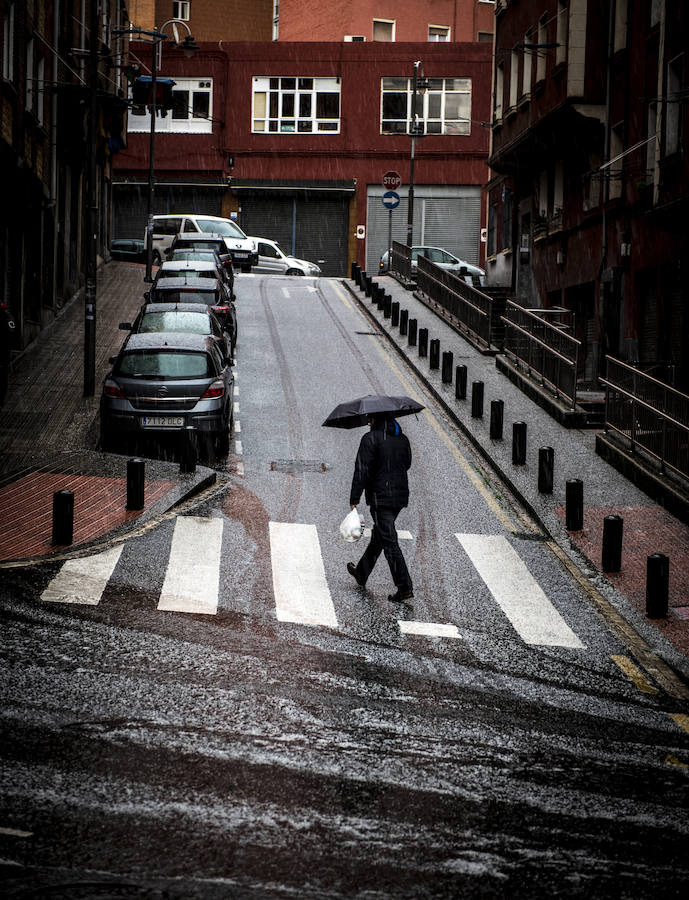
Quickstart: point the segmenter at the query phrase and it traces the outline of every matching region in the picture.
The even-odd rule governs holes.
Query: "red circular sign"
[[[390,170],[385,173],[382,179],[382,183],[385,188],[389,190],[395,190],[402,184],[402,179],[399,173],[393,170]]]

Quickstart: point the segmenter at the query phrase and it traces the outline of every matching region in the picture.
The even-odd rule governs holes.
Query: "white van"
[[[223,236],[235,268],[248,273],[259,259],[253,243],[236,223],[229,219],[215,216],[194,214],[153,215],[153,234],[152,239],[153,255],[153,265],[159,265],[165,258],[165,254],[177,233],[208,233],[219,234]]]

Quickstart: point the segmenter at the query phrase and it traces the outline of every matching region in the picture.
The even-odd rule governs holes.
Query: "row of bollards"
[[[352,268],[352,279],[384,312],[384,317],[392,319],[393,327],[399,325],[400,336],[407,336],[408,347],[418,347],[419,358],[428,357],[430,370],[441,369],[442,384],[451,384],[453,380],[453,354],[447,350],[441,354],[439,339],[429,339],[428,328],[419,328],[417,319],[409,318],[408,309],[399,309],[399,304],[388,301],[383,288],[371,285],[372,278],[354,262]],[[646,599],[646,615],[651,618],[667,617],[668,612],[669,576],[669,558],[661,553],[654,553],[647,558]],[[607,573],[620,572],[622,565],[623,519],[618,515],[609,515],[604,518],[602,544],[602,570]],[[575,478],[567,480],[565,487],[565,524],[567,531],[582,531],[584,526],[583,481]],[[554,448],[540,447],[538,453],[538,493],[552,495],[554,482]],[[512,463],[517,466],[527,464],[527,423],[520,421],[512,423]],[[503,440],[504,404],[503,400],[492,400],[490,404],[490,439]],[[482,419],[484,414],[484,382],[475,380],[471,385],[471,418]],[[455,399],[467,400],[468,371],[466,365],[457,365],[454,369]],[[378,300],[379,292],[385,299]]]

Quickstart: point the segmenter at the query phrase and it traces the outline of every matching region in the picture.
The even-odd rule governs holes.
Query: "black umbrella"
[[[425,407],[407,396],[368,395],[360,398],[339,404],[329,415],[322,424],[325,426],[348,429],[367,425],[370,416],[377,415],[386,415],[398,417],[420,412]]]

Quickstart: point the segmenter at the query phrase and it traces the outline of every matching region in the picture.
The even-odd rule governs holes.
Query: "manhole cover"
[[[310,460],[275,460],[270,463],[270,470],[280,472],[291,474],[312,473],[322,473],[327,471],[328,467],[325,462]]]

